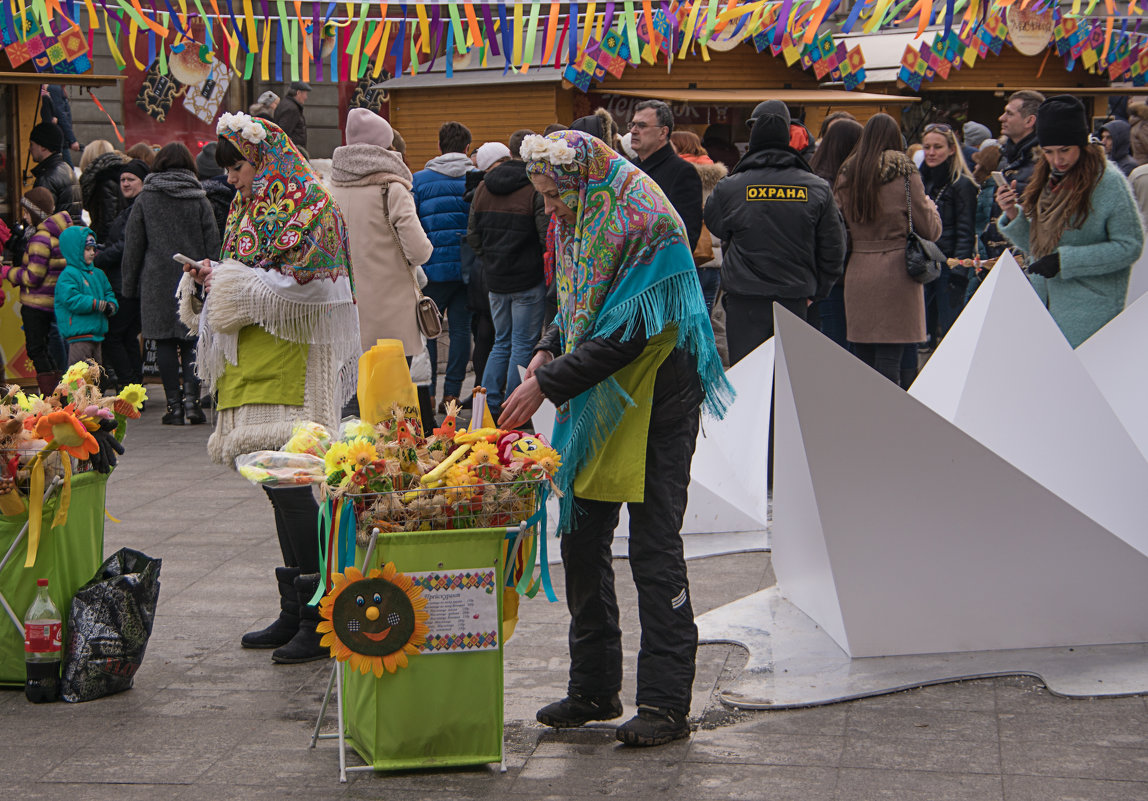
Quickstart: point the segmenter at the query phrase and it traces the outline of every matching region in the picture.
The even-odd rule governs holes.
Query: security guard
[[[709,230],[723,241],[722,282],[730,360],[735,363],[773,335],[772,302],[777,302],[804,320],[809,302],[826,296],[843,271],[845,252],[845,228],[828,182],[813,174],[804,159],[790,147],[790,115],[784,102],[768,100],[755,107],[748,151],[728,176],[718,183],[705,207],[704,218]]]

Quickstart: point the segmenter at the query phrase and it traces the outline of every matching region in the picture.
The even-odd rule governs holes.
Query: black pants
[[[906,345],[902,344],[874,343],[852,343],[853,350],[859,359],[875,369],[897,385],[901,386],[902,370],[902,360]]]
[[[689,592],[687,571],[680,531],[685,510],[692,457],[700,420],[696,407],[689,417],[651,424],[647,445],[645,502],[628,504],[630,519],[629,562],[637,590],[641,630],[636,702],[689,713],[698,637]],[[619,692],[622,681],[622,643],[610,550],[621,504],[575,498],[574,529],[560,538],[570,616],[569,645],[571,659],[569,691],[580,695],[605,696]]]
[[[114,373],[119,386],[142,382],[142,354],[139,337],[141,331],[140,302],[138,298],[125,298],[117,295],[118,312],[109,319],[109,329],[103,344],[103,355],[107,367]]]
[[[726,315],[726,334],[731,367],[775,334],[772,303],[776,302],[801,319],[806,320],[808,304],[807,299],[731,295],[727,293],[722,297]]]
[[[275,488],[263,487],[274,509],[276,528],[285,567],[298,567],[303,574],[317,573],[319,569],[318,524],[318,505],[309,487],[289,487]]]
[[[473,346],[471,359],[477,384],[481,385],[481,379],[495,340],[495,330],[492,316],[488,304],[484,311],[472,311],[471,323],[473,342]]]
[[[199,400],[199,382],[195,375],[196,340],[170,339],[156,339],[156,362],[169,405],[181,401],[181,392],[186,394],[186,400]]]
[[[25,305],[21,307],[21,315],[25,337],[27,354],[33,363],[36,373],[42,374],[64,369],[53,357],[50,341],[52,327],[55,321],[54,311],[46,311]]]

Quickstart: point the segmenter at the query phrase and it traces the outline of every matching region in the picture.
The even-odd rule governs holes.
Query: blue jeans
[[[432,299],[446,318],[450,342],[442,397],[459,397],[465,377],[467,364],[470,358],[471,334],[471,314],[467,306],[466,285],[460,281],[445,282],[428,282],[423,293]],[[437,387],[437,341],[432,339],[426,342],[431,363],[431,391],[433,395]]]
[[[712,313],[713,309],[720,286],[720,282],[721,272],[720,268],[697,268],[697,273],[702,290],[703,296],[708,312]]]
[[[489,405],[497,409],[520,383],[518,366],[528,367],[534,346],[539,340],[545,308],[546,285],[542,283],[531,289],[513,293],[488,293],[495,330],[495,340],[481,380],[486,390]]]

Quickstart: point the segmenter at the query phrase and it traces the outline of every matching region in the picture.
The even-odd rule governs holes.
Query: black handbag
[[[909,276],[918,283],[927,285],[939,277],[946,262],[946,256],[935,243],[925,239],[915,233],[912,222],[910,181],[907,176],[905,180],[909,227],[905,252],[906,268]]]

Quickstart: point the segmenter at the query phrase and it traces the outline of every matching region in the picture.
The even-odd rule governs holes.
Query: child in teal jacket
[[[102,343],[108,330],[108,318],[118,310],[113,290],[105,273],[93,266],[96,250],[96,240],[93,230],[82,226],[72,226],[62,232],[59,238],[59,248],[67,263],[56,284],[55,311],[59,332],[68,345],[68,360],[70,364],[91,358],[98,364],[102,362]]]

